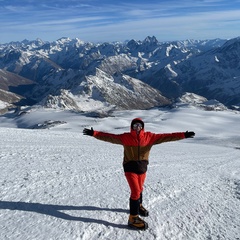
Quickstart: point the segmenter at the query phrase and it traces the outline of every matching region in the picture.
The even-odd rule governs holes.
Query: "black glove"
[[[86,135],[93,136],[94,132],[93,128],[91,126],[91,129],[84,128],[83,131],[83,135]]]
[[[185,138],[193,138],[195,135],[195,133],[191,131],[191,132],[186,131],[184,134],[185,136]]]

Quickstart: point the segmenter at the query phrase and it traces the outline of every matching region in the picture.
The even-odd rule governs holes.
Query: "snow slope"
[[[71,239],[91,240],[108,239],[130,240],[141,239],[177,240],[196,239],[200,240],[211,239],[224,239],[233,240],[240,239],[240,130],[239,126],[240,114],[229,111],[217,112],[209,112],[189,107],[183,107],[170,110],[165,109],[157,110],[115,112],[113,117],[99,119],[64,112],[36,111],[23,116],[21,124],[26,127],[49,119],[67,122],[50,129],[22,129],[18,128],[20,121],[0,117],[0,164],[1,168],[0,181],[0,239],[22,240]],[[149,168],[144,191],[144,206],[150,210],[150,215],[146,220],[149,225],[148,231],[136,231],[127,229],[129,190],[122,168],[122,147],[99,141],[91,137],[83,136],[81,132],[83,128],[92,126],[96,129],[118,133],[129,130],[130,120],[135,117],[142,117],[145,122],[146,131],[167,132],[193,130],[197,133],[195,139],[188,139],[154,146],[151,153]]]

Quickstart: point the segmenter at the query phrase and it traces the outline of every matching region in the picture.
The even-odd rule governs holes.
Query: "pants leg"
[[[133,215],[139,215],[139,210],[140,204],[143,188],[144,182],[146,177],[146,173],[142,174],[138,174],[127,172],[126,171],[125,175],[129,185],[131,191],[130,200],[130,214]]]
[[[133,200],[137,200],[140,199],[142,191],[143,191],[143,187],[146,177],[146,173],[142,174],[138,174],[130,172],[126,172],[125,175],[129,185],[131,192],[131,196],[129,197]]]

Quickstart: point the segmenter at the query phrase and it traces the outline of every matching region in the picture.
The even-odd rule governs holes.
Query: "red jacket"
[[[134,172],[140,174],[146,172],[147,168],[150,150],[153,145],[162,143],[164,142],[180,140],[185,138],[184,132],[169,133],[161,134],[157,134],[150,132],[145,132],[143,128],[138,135],[136,131],[132,130],[126,133],[118,134],[114,134],[97,131],[94,131],[94,137],[100,140],[106,141],[114,144],[118,144],[123,145],[124,149],[123,166],[125,172]]]

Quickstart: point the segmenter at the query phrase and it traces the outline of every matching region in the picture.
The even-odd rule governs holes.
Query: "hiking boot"
[[[148,224],[137,215],[131,215],[129,216],[128,225],[129,227],[139,230],[146,230],[148,228]]]
[[[140,204],[139,211],[139,215],[142,216],[146,217],[150,215],[149,214],[148,210],[145,209],[142,205],[143,204]]]

